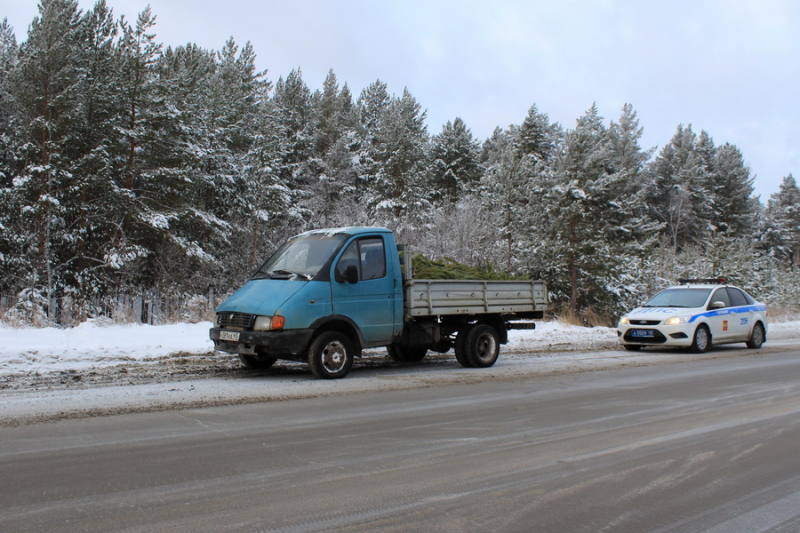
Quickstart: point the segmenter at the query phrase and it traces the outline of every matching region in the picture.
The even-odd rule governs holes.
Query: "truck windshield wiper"
[[[280,269],[269,272],[269,276],[274,279],[293,279],[296,277],[300,277],[310,281],[313,278],[310,275],[302,273],[294,272],[287,270]]]

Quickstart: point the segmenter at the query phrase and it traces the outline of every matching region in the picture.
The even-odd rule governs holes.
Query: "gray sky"
[[[437,134],[446,121],[461,117],[479,140],[487,138],[495,128],[521,123],[532,104],[568,129],[595,101],[606,122],[618,119],[624,103],[632,104],[644,129],[643,147],[664,147],[680,124],[691,124],[694,131],[707,130],[718,146],[728,142],[740,148],[755,180],[755,192],[765,202],[788,173],[800,174],[800,35],[800,2],[793,0],[552,0],[263,0],[106,0],[118,18],[122,14],[132,20],[149,4],[157,17],[156,40],[171,47],[191,42],[218,51],[231,36],[240,46],[250,40],[257,55],[257,63],[273,82],[299,67],[310,89],[319,89],[330,68],[334,71],[340,85],[347,83],[355,97],[369,84],[380,78],[398,96],[406,86],[427,112],[429,133]],[[6,16],[22,43],[39,4],[34,0],[17,0],[0,9],[0,17]],[[82,10],[92,8],[93,0],[79,0]]]

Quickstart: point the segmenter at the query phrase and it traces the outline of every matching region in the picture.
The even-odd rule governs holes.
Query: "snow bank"
[[[208,331],[211,326],[210,322],[156,326],[144,325],[115,325],[105,326],[93,321],[88,321],[75,328],[64,329],[52,328],[0,328],[3,341],[0,347],[0,375],[35,372],[46,373],[112,366],[132,361],[144,362],[153,361],[175,354],[203,354],[213,352],[213,343],[209,340]]]
[[[210,322],[156,326],[144,325],[103,325],[92,320],[77,327],[68,329],[48,328],[18,328],[0,327],[3,342],[0,348],[0,375],[11,375],[76,371],[114,366],[132,362],[143,363],[154,362],[178,355],[201,355],[213,353],[213,345],[208,336]],[[502,353],[525,353],[605,350],[618,348],[615,328],[590,328],[568,325],[554,321],[538,323],[536,330],[511,330],[509,344],[502,349]],[[771,324],[768,339],[800,338],[800,321]],[[370,350],[377,354],[383,350]]]

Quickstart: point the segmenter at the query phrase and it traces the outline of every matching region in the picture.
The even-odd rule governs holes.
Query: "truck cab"
[[[267,368],[280,358],[306,360],[312,341],[323,335],[329,341],[318,347],[320,353],[315,364],[310,362],[315,375],[325,378],[343,377],[350,369],[354,358],[365,348],[390,345],[403,327],[403,288],[397,246],[391,231],[384,228],[337,228],[306,232],[290,239],[279,248],[244,285],[218,307],[215,325],[209,332],[217,350],[239,354],[245,365],[251,368]]]

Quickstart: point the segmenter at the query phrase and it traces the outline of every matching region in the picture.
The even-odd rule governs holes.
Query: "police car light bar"
[[[678,279],[678,283],[683,284],[691,284],[689,283],[698,284],[727,284],[728,281],[727,278],[703,278],[699,279]]]

